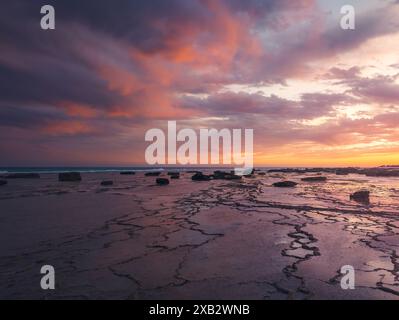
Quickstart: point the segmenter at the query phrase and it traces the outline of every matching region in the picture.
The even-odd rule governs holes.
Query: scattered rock
[[[191,179],[194,181],[207,181],[211,180],[211,177],[200,172],[197,172],[197,173],[193,175]]]
[[[302,181],[311,182],[323,182],[327,181],[327,177],[319,176],[314,176],[312,177],[306,177],[301,179]]]
[[[350,167],[344,168],[289,168],[275,169],[271,169],[266,172],[270,173],[294,173],[298,174],[315,173],[334,173],[338,175],[359,174],[368,176],[385,177],[399,177],[399,168],[395,166],[382,166],[384,167],[366,168],[367,169]]]
[[[350,172],[352,171],[347,168],[343,168],[341,169],[337,169],[335,173],[337,175],[347,175],[353,172]]]
[[[296,182],[290,181],[283,181],[279,182],[273,183],[273,186],[276,187],[294,187],[298,184]]]
[[[0,180],[0,186],[6,185],[8,182],[5,180]]]
[[[157,184],[160,185],[167,185],[169,184],[169,180],[165,178],[157,178],[156,181]]]
[[[243,177],[234,174],[234,171],[230,172],[226,172],[217,170],[218,171],[214,171],[213,175],[211,177],[216,180],[233,180],[240,179]]]
[[[237,175],[233,174],[229,174],[231,175],[227,175],[225,178],[225,180],[238,180],[242,179],[242,176]]]
[[[11,173],[13,174],[8,174],[2,178],[9,179],[35,179],[40,178],[40,175],[36,173]]]
[[[367,204],[367,205],[370,204],[370,200],[369,195],[370,197],[370,192],[366,190],[361,190],[363,191],[358,191],[350,195],[350,200],[353,200],[360,203]]]
[[[120,175],[134,175],[137,173],[133,171],[122,171],[121,173],[120,171]]]
[[[271,173],[295,173],[302,174],[307,172],[306,170],[302,169],[297,169],[288,168],[284,169],[270,169],[266,172]]]
[[[113,185],[113,181],[109,180],[105,181],[102,181],[101,184],[103,186],[112,186]]]
[[[167,175],[170,176],[171,179],[179,179],[180,177],[180,173],[178,172],[168,172]]]
[[[271,173],[295,173],[299,174],[312,173],[318,173],[322,172],[329,173],[335,173],[337,169],[338,168],[285,168],[282,169],[270,169],[266,172]]]
[[[176,172],[171,171],[166,173],[168,174],[167,175],[169,176],[180,175],[180,173],[175,171]]]
[[[362,173],[366,175],[366,176],[379,177],[398,177],[399,175],[399,170],[397,169],[378,168],[374,168],[372,169],[364,169]]]
[[[149,172],[145,173],[145,176],[158,176],[162,173],[160,172]]]
[[[267,174],[264,172],[258,172],[258,175],[263,176]]]
[[[73,182],[80,181],[82,180],[81,176],[79,172],[67,172],[63,173],[59,173],[58,177],[59,181],[66,182]]]

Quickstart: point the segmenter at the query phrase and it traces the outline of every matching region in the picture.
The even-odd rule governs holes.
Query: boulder
[[[63,173],[59,173],[58,178],[59,181],[66,182],[75,182],[80,181],[82,180],[81,176],[79,172],[67,172]]]
[[[311,177],[306,177],[301,179],[302,181],[309,182],[323,182],[327,181],[327,177],[321,176],[313,176]]]
[[[273,183],[273,186],[276,187],[294,187],[298,184],[296,182],[290,181],[283,181],[279,182]]]
[[[362,191],[358,191],[350,195],[350,200],[353,200],[360,203],[367,204],[367,205],[370,204],[370,192],[366,190],[360,190]]]
[[[162,173],[160,172],[149,172],[145,173],[145,176],[158,176]]]
[[[214,171],[213,175],[212,175],[214,179],[218,180],[219,179],[225,179],[226,175],[231,174],[223,171],[217,170],[215,171]]]
[[[107,181],[102,181],[101,184],[103,186],[112,186],[113,185],[113,181],[109,180],[105,180]]]
[[[191,179],[194,181],[207,181],[211,180],[211,177],[200,172],[198,172],[194,174]]]
[[[230,180],[241,179],[242,177],[238,175],[234,174],[234,171],[228,172],[221,171],[217,170],[218,171],[214,171],[213,175],[211,175],[212,178],[216,180]]]
[[[180,173],[178,172],[168,172],[167,175],[170,176],[171,179],[179,179],[180,175]]]
[[[0,186],[6,185],[8,182],[5,180],[0,180]]]
[[[167,185],[169,184],[169,180],[165,178],[157,178],[156,181],[157,184],[160,185]]]

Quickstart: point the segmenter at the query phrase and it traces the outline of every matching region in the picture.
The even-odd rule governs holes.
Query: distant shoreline
[[[93,173],[106,172],[117,172],[132,171],[136,172],[173,170],[178,171],[213,170],[232,170],[235,168],[231,166],[167,166],[169,165],[161,166],[142,166],[136,165],[138,166],[8,166],[0,167],[0,174],[15,173],[34,173],[47,174],[67,172]],[[399,165],[384,165],[376,167],[365,167],[359,166],[355,167],[347,166],[325,166],[321,167],[311,166],[255,166],[254,168],[259,170],[282,169],[299,169],[297,170],[306,169],[343,169],[347,168],[368,169],[374,168],[387,169],[398,169]]]

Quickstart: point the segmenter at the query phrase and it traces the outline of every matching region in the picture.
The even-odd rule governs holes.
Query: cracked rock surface
[[[55,174],[44,174],[41,179],[12,181],[0,190],[2,238],[0,245],[0,299],[289,299],[399,299],[399,178],[327,175],[327,182],[306,182],[300,180],[308,174],[287,173],[279,175],[268,174],[240,180],[192,181],[190,173],[182,173],[180,179],[171,180],[169,186],[156,186],[155,177],[147,177],[142,173],[130,176],[113,173],[82,173],[82,182],[58,182]],[[40,267],[51,264],[55,269],[56,290],[42,290],[40,286]],[[355,268],[355,290],[342,290],[340,284],[340,268],[349,264]],[[371,191],[371,204],[366,206],[349,200],[349,195],[362,187]],[[283,180],[297,181],[296,188],[274,188],[271,184]],[[99,185],[102,180],[113,180],[114,185],[106,187]]]

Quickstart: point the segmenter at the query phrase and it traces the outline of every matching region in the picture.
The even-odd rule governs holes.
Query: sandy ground
[[[57,175],[47,174],[32,180],[10,180],[8,185],[0,187],[0,222],[1,228],[0,257],[0,299],[291,299],[399,299],[399,179],[371,178],[356,175],[342,176],[329,175],[326,183],[302,183],[298,174],[268,174],[236,182],[221,180],[206,182],[192,182],[188,173],[166,186],[155,186],[155,177],[145,177],[142,172],[132,176],[122,176],[117,173],[86,173],[80,183],[57,182]],[[40,267],[47,264],[54,266],[56,274],[56,290],[42,290],[40,286]],[[341,290],[339,269],[344,265],[353,265],[356,271],[355,290]],[[371,206],[365,206],[349,201],[349,193],[366,187],[372,193]],[[274,188],[271,183],[286,179],[300,182],[295,188]],[[100,182],[105,179],[115,181],[112,187],[101,187]]]

